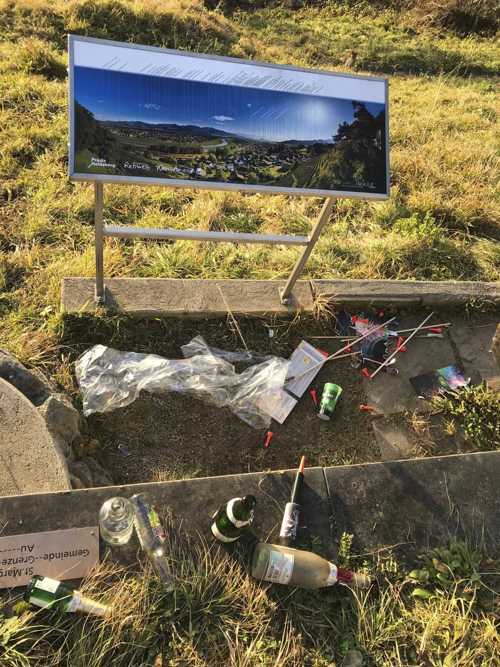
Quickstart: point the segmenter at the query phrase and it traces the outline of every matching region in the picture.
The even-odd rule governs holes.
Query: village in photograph
[[[98,71],[84,67],[75,67],[74,99],[75,157],[74,171],[78,174],[99,174],[248,185],[385,194],[387,190],[385,104],[150,76],[114,71]]]

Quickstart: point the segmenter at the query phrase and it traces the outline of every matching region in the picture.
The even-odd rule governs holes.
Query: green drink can
[[[330,420],[343,389],[339,385],[332,383],[326,383],[323,390],[318,417],[324,420]]]

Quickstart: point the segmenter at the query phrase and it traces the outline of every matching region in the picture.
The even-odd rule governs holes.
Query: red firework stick
[[[361,371],[362,375],[369,379],[371,378],[369,370],[367,368],[363,368]]]
[[[400,350],[399,345],[392,354],[371,374],[370,379],[372,379],[395,357]],[[408,337],[404,343],[408,343],[423,327],[434,314],[432,311],[429,316],[426,317],[423,321]]]
[[[264,448],[269,448],[270,443],[274,435],[272,431],[268,431],[266,435],[266,438],[264,442]]]
[[[309,392],[313,401],[314,405],[317,406],[318,404],[317,393],[315,389],[311,389]]]

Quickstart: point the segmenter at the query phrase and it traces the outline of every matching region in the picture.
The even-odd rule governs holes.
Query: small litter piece
[[[410,378],[410,383],[419,397],[425,399],[429,399],[440,394],[468,386],[471,378],[465,379],[463,368],[458,365],[450,365],[431,372],[423,374]]]
[[[84,416],[97,412],[106,412],[131,404],[139,395],[140,391],[159,392],[178,392],[188,394],[217,407],[227,407],[241,419],[256,429],[269,427],[271,418],[266,408],[271,398],[282,390],[290,361],[277,357],[270,357],[260,363],[253,364],[241,373],[237,373],[233,365],[218,355],[221,351],[209,347],[199,335],[181,349],[187,358],[170,360],[156,355],[120,351],[101,345],[93,346],[76,361],[75,370],[83,401]]]
[[[274,434],[272,431],[268,431],[266,435],[266,437],[263,446],[265,449],[269,448],[270,444]]]

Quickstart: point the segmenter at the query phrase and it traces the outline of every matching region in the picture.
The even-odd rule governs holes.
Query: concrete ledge
[[[396,304],[408,304],[438,306],[460,305],[474,299],[483,300],[500,305],[500,282],[428,281],[372,280],[314,280],[312,284],[314,295],[330,296],[335,303],[359,303],[364,304],[371,303],[379,305]]]
[[[285,315],[299,311],[311,312],[313,308],[313,298],[309,281],[299,281],[296,286],[291,304],[287,307],[280,303],[279,289],[285,286],[285,281],[168,279],[127,279],[115,278],[106,280],[106,306],[138,316],[157,316],[161,314],[180,317],[214,317],[225,316],[228,311],[227,304],[233,313],[254,316],[273,314]],[[67,312],[86,312],[95,310],[94,297],[94,280],[83,278],[64,278],[62,285],[62,307]]]
[[[488,548],[498,549],[500,541],[500,452],[476,453],[338,467],[324,470],[338,533],[344,531],[354,534],[354,547],[358,552],[375,549],[381,545],[402,544],[403,552],[412,555],[428,545],[445,542],[452,535],[463,534],[478,542],[484,541]]]
[[[417,305],[442,306],[460,305],[474,299],[500,304],[500,283],[484,282],[368,280],[329,280],[299,281],[295,286],[291,305],[285,306],[280,302],[279,289],[285,286],[285,281],[172,279],[128,278],[112,278],[106,280],[106,306],[136,316],[217,317],[226,315],[229,307],[234,314],[260,316],[273,314],[283,315],[299,312],[313,313],[315,299],[319,296],[327,296],[338,304]],[[95,309],[94,296],[94,280],[90,278],[64,278],[62,284],[62,309],[67,312],[91,312]]]
[[[328,557],[335,558],[336,547],[343,530],[354,534],[354,549],[359,553],[385,545],[404,544],[406,553],[410,558],[429,543],[444,542],[449,535],[464,532],[473,539],[485,539],[490,548],[500,545],[500,451],[402,461],[322,468],[306,469],[303,500],[305,521],[320,550]],[[161,515],[170,507],[176,527],[184,531],[198,531],[209,540],[210,516],[221,503],[234,496],[253,493],[258,501],[253,532],[260,540],[277,540],[283,507],[289,498],[295,471],[273,472],[101,488],[58,493],[24,495],[0,498],[0,524],[5,535],[96,525],[98,511],[102,502],[113,495],[129,495],[145,491]]]

